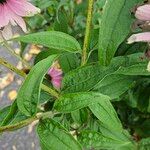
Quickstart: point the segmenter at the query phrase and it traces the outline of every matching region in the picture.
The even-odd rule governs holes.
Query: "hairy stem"
[[[1,58],[0,59],[0,64],[8,68],[12,71],[25,78],[26,76],[26,74],[22,71],[18,69],[14,66],[13,65],[8,63],[5,59]]]
[[[24,78],[26,78],[27,75],[22,71],[16,68],[16,67],[11,64],[10,64],[5,60],[1,58],[0,59],[0,64],[6,67],[14,72]],[[51,95],[57,98],[59,97],[59,94],[54,90],[47,86],[43,84],[42,83],[41,87],[43,90],[47,92]]]
[[[18,123],[11,125],[4,126],[0,127],[0,133],[8,131],[11,131],[22,128],[28,125],[37,120],[39,120],[43,118],[43,119],[48,118],[52,118],[54,116],[53,112],[49,111],[51,112],[39,113],[35,116],[28,119],[22,121]]]
[[[89,44],[90,33],[92,18],[93,8],[94,0],[89,0],[88,5],[88,12],[87,17],[86,28],[84,41],[82,55],[82,60],[81,65],[85,65],[87,60],[87,51]]]

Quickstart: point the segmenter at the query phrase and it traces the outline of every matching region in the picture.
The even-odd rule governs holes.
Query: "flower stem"
[[[3,44],[7,49],[10,54],[11,52],[11,56],[12,55],[19,59],[22,63],[28,67],[29,70],[31,67],[28,63],[29,62],[27,62],[17,54],[16,54],[12,48],[11,48],[7,42],[8,41],[4,41]]]
[[[22,121],[18,123],[11,125],[4,126],[0,127],[0,133],[8,131],[11,131],[22,128],[28,125],[37,120],[39,120],[43,118],[43,119],[48,118],[52,118],[54,116],[53,112],[49,111],[51,112],[39,113],[37,113],[36,116],[30,118]]]
[[[5,59],[1,58],[0,59],[0,64],[8,68],[12,71],[25,78],[26,76],[26,74],[22,71],[18,69],[14,66],[13,65],[8,63]]]
[[[7,61],[2,58],[0,58],[0,64],[6,67],[14,72],[24,78],[26,78],[27,75],[22,71],[18,69],[14,66],[13,65],[8,63]],[[59,94],[54,90],[47,86],[43,84],[42,83],[41,87],[43,90],[47,92],[53,96],[57,98],[59,97]]]
[[[87,60],[87,51],[89,44],[90,35],[90,31],[91,27],[92,19],[93,8],[94,0],[89,0],[88,5],[88,12],[87,17],[86,28],[84,41],[82,55],[82,60],[81,65],[85,65]]]

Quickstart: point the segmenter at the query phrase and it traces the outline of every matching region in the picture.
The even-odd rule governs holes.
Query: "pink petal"
[[[50,69],[48,73],[51,77],[54,77],[62,75],[62,71],[59,69],[57,69],[53,67],[51,68]]]
[[[138,7],[136,12],[135,15],[137,19],[145,21],[150,21],[150,5],[148,4],[146,5],[145,5]]]
[[[146,32],[142,33],[134,34],[128,39],[128,44],[130,44],[136,42],[150,42],[150,32]]]
[[[52,79],[52,82],[53,86],[59,89],[61,88],[61,85],[62,79]]]
[[[0,28],[4,27],[4,26],[8,25],[9,21],[9,16],[7,16],[7,9],[6,5],[1,5],[0,3]]]
[[[8,0],[7,4],[8,6],[13,12],[19,16],[25,17],[26,16],[32,16],[40,12],[40,9],[36,7],[30,3],[25,0]]]

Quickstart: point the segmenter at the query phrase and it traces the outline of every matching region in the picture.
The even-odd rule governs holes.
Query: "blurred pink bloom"
[[[136,18],[143,21],[150,21],[150,4],[146,4],[146,5],[141,6],[137,8],[137,10],[135,14]]]
[[[0,0],[0,29],[3,37],[7,39],[7,34],[10,33],[11,29],[11,25],[16,26],[14,25],[19,25],[25,33],[27,31],[25,22],[22,17],[26,17],[31,16],[40,12],[40,9],[34,6],[26,0]]]
[[[128,40],[128,44],[130,44],[136,42],[150,42],[150,32],[142,32],[144,33],[133,34]]]
[[[51,78],[51,81],[54,87],[58,89],[62,88],[61,87],[62,79],[63,76],[61,75],[63,74],[62,70],[61,70],[59,65],[57,61],[52,65],[52,66],[48,72],[48,74]]]

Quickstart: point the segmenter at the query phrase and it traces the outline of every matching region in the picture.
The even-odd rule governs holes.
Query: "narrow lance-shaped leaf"
[[[100,99],[102,100],[97,103],[91,104],[89,107],[95,116],[99,119],[101,123],[105,125],[107,127],[111,129],[113,129],[117,131],[122,131],[123,129],[122,130],[122,125],[118,117],[116,112],[111,103],[109,100],[110,99]]]
[[[57,111],[67,113],[83,108],[89,106],[91,104],[100,102],[104,100],[108,100],[111,99],[107,96],[99,93],[89,92],[78,92],[80,93],[75,93],[65,94],[60,97],[55,103],[54,107]]]
[[[128,35],[130,32],[130,28],[133,21],[134,20],[132,16],[131,15],[131,10],[138,2],[142,2],[142,0],[108,0],[105,5],[102,16],[100,25],[99,42],[99,58],[100,64],[104,65],[108,65],[110,62],[120,44],[121,44]]]
[[[47,72],[50,67],[56,58],[58,56],[54,55],[52,55],[47,58],[41,61],[34,66],[31,70],[29,74],[25,80],[20,90],[19,91],[18,95],[17,100],[18,107],[21,112],[27,116],[31,116],[35,114],[36,112],[39,99],[40,95],[40,86],[44,76]]]
[[[136,79],[135,77],[122,75],[114,74],[109,74],[103,78],[93,89],[95,91],[97,91],[103,94],[108,95],[111,99],[115,99],[120,97],[119,96],[126,92],[131,86]]]
[[[67,132],[65,128],[63,127],[58,123],[51,119],[46,119],[48,120],[42,120],[39,124],[37,130],[39,136],[42,149],[43,150],[61,150],[59,149],[66,150],[82,150],[81,146],[80,145],[74,138],[71,134]]]
[[[78,42],[75,38],[69,35],[62,32],[54,31],[45,31],[47,32],[43,32],[35,33],[23,36],[16,38],[16,40],[21,41],[27,43],[32,43],[39,44],[52,49],[64,51],[75,52],[80,52],[81,50],[80,44]]]

